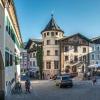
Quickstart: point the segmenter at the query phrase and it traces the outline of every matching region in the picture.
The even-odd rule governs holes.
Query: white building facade
[[[3,60],[4,64],[4,77],[5,83],[4,81],[5,86],[4,89],[5,95],[9,95],[11,93],[11,89],[12,89],[16,81],[16,80],[20,80],[20,47],[22,43],[22,40],[19,27],[17,18],[14,4],[13,0],[11,1],[0,0],[0,12],[2,8],[3,10],[2,14],[0,13],[0,17],[1,21],[0,22],[2,22],[2,29],[0,33],[0,50],[2,53]],[[3,19],[2,17],[3,15]]]
[[[3,2],[0,0],[0,94],[2,93],[3,95],[5,91],[5,78],[4,80],[5,76],[5,70],[4,66],[5,56],[4,57],[5,53],[4,50],[5,52],[4,45],[4,17],[5,19],[4,15],[5,17],[4,9]],[[0,97],[1,99],[2,95],[0,95]]]
[[[44,76],[45,78],[49,78],[55,75],[55,74],[59,74],[60,72],[60,49],[58,41],[61,37],[62,38],[64,33],[56,23],[52,15],[51,19],[43,31],[41,32],[43,41],[43,65],[44,69],[43,67]]]
[[[61,56],[61,73],[71,73],[75,74],[74,73],[78,74],[79,73],[84,73],[87,69],[88,64],[89,66],[89,51],[90,53],[89,48],[90,48],[89,46],[90,40],[81,34],[79,33],[72,35],[68,37],[64,38],[60,40]]]
[[[28,67],[28,57],[27,50],[23,49],[21,49],[20,56],[21,56],[20,63],[21,72],[24,73],[27,71]]]
[[[95,38],[91,39],[92,43],[90,45],[91,49],[90,47],[90,65],[99,64],[100,64],[100,37]]]
[[[30,76],[34,78],[36,78],[38,73],[39,73],[39,67],[37,63],[37,56],[36,58],[37,52],[37,46],[41,46],[42,45],[42,41],[38,39],[29,39],[29,40],[26,45],[25,49],[27,50],[28,60],[27,59],[28,65],[28,71],[30,72]],[[31,74],[32,74],[32,75],[31,76]]]

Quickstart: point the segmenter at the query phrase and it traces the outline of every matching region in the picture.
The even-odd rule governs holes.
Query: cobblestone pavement
[[[95,86],[92,86],[92,82],[90,81],[75,81],[74,79],[74,84],[73,88],[60,88],[56,86],[55,87],[55,82],[51,80],[47,81],[32,81],[32,89],[30,94],[25,94],[24,89],[22,94],[9,96],[6,100],[100,100],[100,79]],[[23,82],[22,83],[23,85]]]

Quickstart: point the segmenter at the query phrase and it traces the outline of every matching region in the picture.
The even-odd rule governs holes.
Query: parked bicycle
[[[13,94],[17,94],[22,93],[22,87],[20,82],[17,82],[13,88],[11,92]]]

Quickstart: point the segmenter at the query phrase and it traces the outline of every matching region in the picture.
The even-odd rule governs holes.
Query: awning
[[[100,66],[100,64],[92,64],[94,65],[89,65],[88,68],[99,68]]]

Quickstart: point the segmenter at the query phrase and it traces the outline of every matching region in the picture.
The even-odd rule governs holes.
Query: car
[[[62,75],[64,76],[57,76],[56,81],[55,79],[56,85],[57,86],[59,86],[61,88],[66,86],[69,87],[73,87],[73,82],[71,78],[67,75],[66,76]]]

